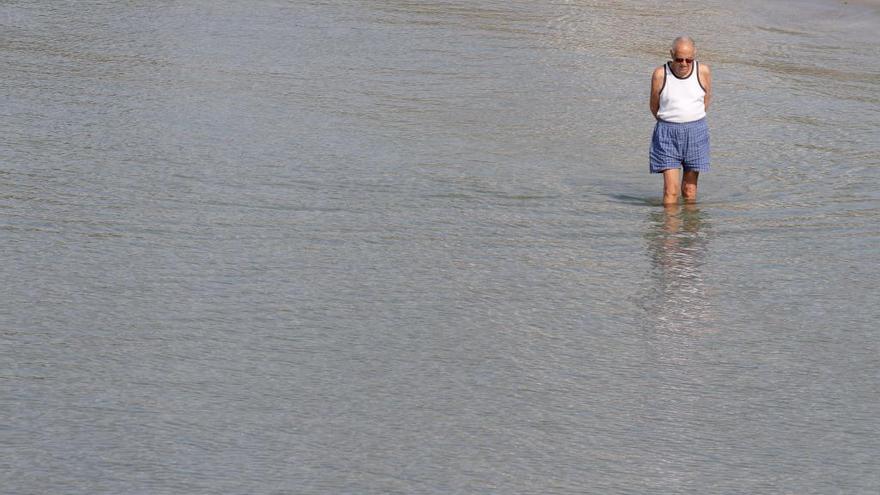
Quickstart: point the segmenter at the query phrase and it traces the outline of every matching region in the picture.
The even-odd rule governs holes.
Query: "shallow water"
[[[691,2],[519,1],[185,2],[121,3],[97,0],[85,3],[5,2],[0,6],[3,95],[0,154],[0,228],[2,235],[0,306],[0,492],[12,493],[876,493],[880,485],[880,363],[877,344],[880,129],[880,15],[874,7],[828,2]],[[702,177],[698,205],[660,208],[660,178],[647,174],[647,149],[652,123],[646,104],[650,70],[664,62],[668,42],[683,31],[697,38],[699,58],[713,68],[715,97],[710,113],[714,170]]]

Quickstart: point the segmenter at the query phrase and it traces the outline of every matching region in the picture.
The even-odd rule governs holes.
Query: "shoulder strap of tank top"
[[[662,93],[665,88],[667,80],[668,74],[669,69],[668,64],[664,64],[664,75],[663,82],[659,91],[658,94],[662,94]]]

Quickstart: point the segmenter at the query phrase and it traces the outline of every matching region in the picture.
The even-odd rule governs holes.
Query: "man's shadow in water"
[[[646,197],[624,194],[608,194],[608,196],[617,202],[635,205],[639,205],[662,206],[662,201],[660,197],[650,196],[651,197]]]
[[[645,309],[650,327],[657,331],[676,333],[701,334],[715,330],[708,290],[703,271],[708,256],[711,237],[711,220],[709,215],[696,204],[666,206],[652,210],[649,214],[645,236],[647,254],[651,262],[650,281],[646,286],[641,302]]]

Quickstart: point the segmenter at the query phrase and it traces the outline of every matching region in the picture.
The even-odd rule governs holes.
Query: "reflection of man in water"
[[[674,40],[670,53],[673,60],[654,70],[652,78],[650,98],[650,110],[657,120],[653,134],[650,150],[650,172],[664,175],[664,191],[663,204],[678,204],[680,190],[688,203],[696,200],[699,172],[709,170],[709,132],[705,117],[711,99],[711,76],[709,67],[695,61],[695,45],[691,38],[683,36]],[[683,179],[680,173],[681,166],[685,169]]]
[[[652,275],[654,283],[649,287],[651,306],[648,310],[657,329],[680,332],[702,332],[710,325],[710,301],[708,297],[702,271],[708,254],[708,238],[703,225],[708,221],[707,215],[692,204],[668,206],[662,211],[653,211],[650,217],[652,228],[648,234],[647,245],[653,268]]]

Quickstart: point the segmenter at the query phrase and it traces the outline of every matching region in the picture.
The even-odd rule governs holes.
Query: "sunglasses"
[[[685,63],[690,64],[695,60],[692,58],[674,58],[673,60],[678,63]]]

